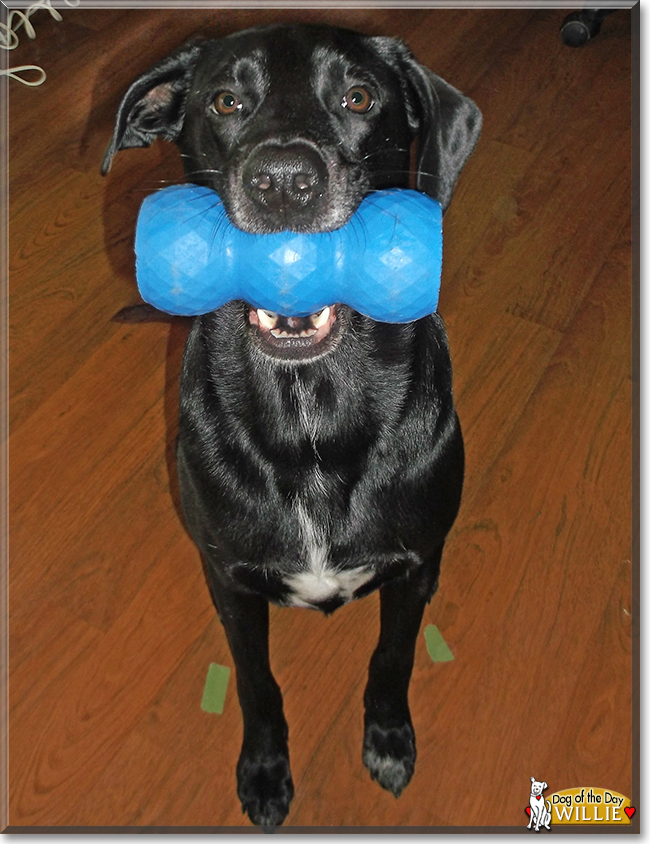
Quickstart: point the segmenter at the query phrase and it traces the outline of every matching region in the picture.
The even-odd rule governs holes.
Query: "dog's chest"
[[[331,550],[326,527],[311,514],[303,502],[298,499],[292,508],[300,537],[300,567],[283,578],[289,591],[286,598],[286,603],[292,606],[305,607],[334,608],[350,601],[354,596],[355,592],[370,580],[375,573],[372,566],[358,566],[350,568],[338,569],[332,563],[330,557]]]

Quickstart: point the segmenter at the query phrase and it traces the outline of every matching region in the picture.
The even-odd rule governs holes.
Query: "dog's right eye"
[[[212,109],[219,114],[224,115],[231,115],[242,108],[242,103],[231,91],[221,91],[215,98],[212,104]]]

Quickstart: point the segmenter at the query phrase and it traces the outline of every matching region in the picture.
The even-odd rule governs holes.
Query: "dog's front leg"
[[[399,580],[387,583],[380,589],[381,623],[379,643],[371,659],[368,682],[364,696],[365,722],[363,760],[371,775],[380,785],[398,797],[413,775],[416,756],[415,735],[411,720],[408,702],[408,690],[414,661],[415,647],[425,607],[436,589],[442,546],[421,569]]]
[[[254,823],[267,828],[281,824],[286,817],[294,792],[289,762],[288,745],[288,729],[283,710],[282,695],[271,671],[269,657],[269,617],[268,602],[264,598],[227,587],[213,580],[212,591],[220,617],[225,629],[235,664],[238,695],[243,716],[244,732],[242,749],[237,767],[238,793],[243,809]]]

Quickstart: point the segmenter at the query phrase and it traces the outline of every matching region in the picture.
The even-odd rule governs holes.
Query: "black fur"
[[[254,823],[272,827],[284,821],[293,793],[281,693],[270,671],[268,648],[268,601],[306,604],[330,613],[345,601],[381,587],[381,634],[371,661],[366,691],[363,759],[373,778],[397,796],[413,776],[415,739],[408,706],[408,690],[417,637],[425,605],[436,589],[443,545],[459,507],[463,475],[463,443],[452,397],[452,375],[444,327],[437,314],[407,325],[380,324],[339,304],[322,341],[272,341],[245,303],[235,302],[193,321],[182,370],[178,469],[186,523],[203,557],[210,588],[232,649],[244,722],[244,742],[237,770],[239,799]],[[456,180],[480,133],[481,114],[472,102],[416,62],[402,42],[325,27],[281,26],[259,28],[182,47],[135,81],[123,99],[103,167],[105,173],[118,149],[148,145],[158,136],[178,143],[189,180],[218,190],[234,223],[249,231],[321,231],[344,225],[369,189],[408,185],[410,144],[418,136],[417,186],[447,206]],[[356,85],[371,93],[372,107],[356,114],[344,98]],[[214,108],[216,95],[233,91],[236,110],[226,116]]]

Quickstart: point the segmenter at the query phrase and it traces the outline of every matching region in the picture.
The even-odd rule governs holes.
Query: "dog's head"
[[[547,787],[547,783],[545,782],[536,781],[534,777],[531,777],[531,794],[534,796],[540,796]]]
[[[279,25],[251,29],[222,38],[191,43],[182,47],[136,79],[123,98],[101,172],[107,172],[118,149],[148,146],[158,137],[178,143],[189,181],[213,188],[220,194],[232,223],[245,231],[259,233],[289,230],[310,232],[334,230],[347,222],[366,193],[387,186],[408,186],[411,142],[418,137],[416,187],[448,207],[455,183],[480,134],[481,114],[474,103],[417,62],[401,41],[323,26]],[[248,322],[278,353],[314,349],[328,338],[338,311],[334,306],[327,314],[291,321],[252,310]]]

